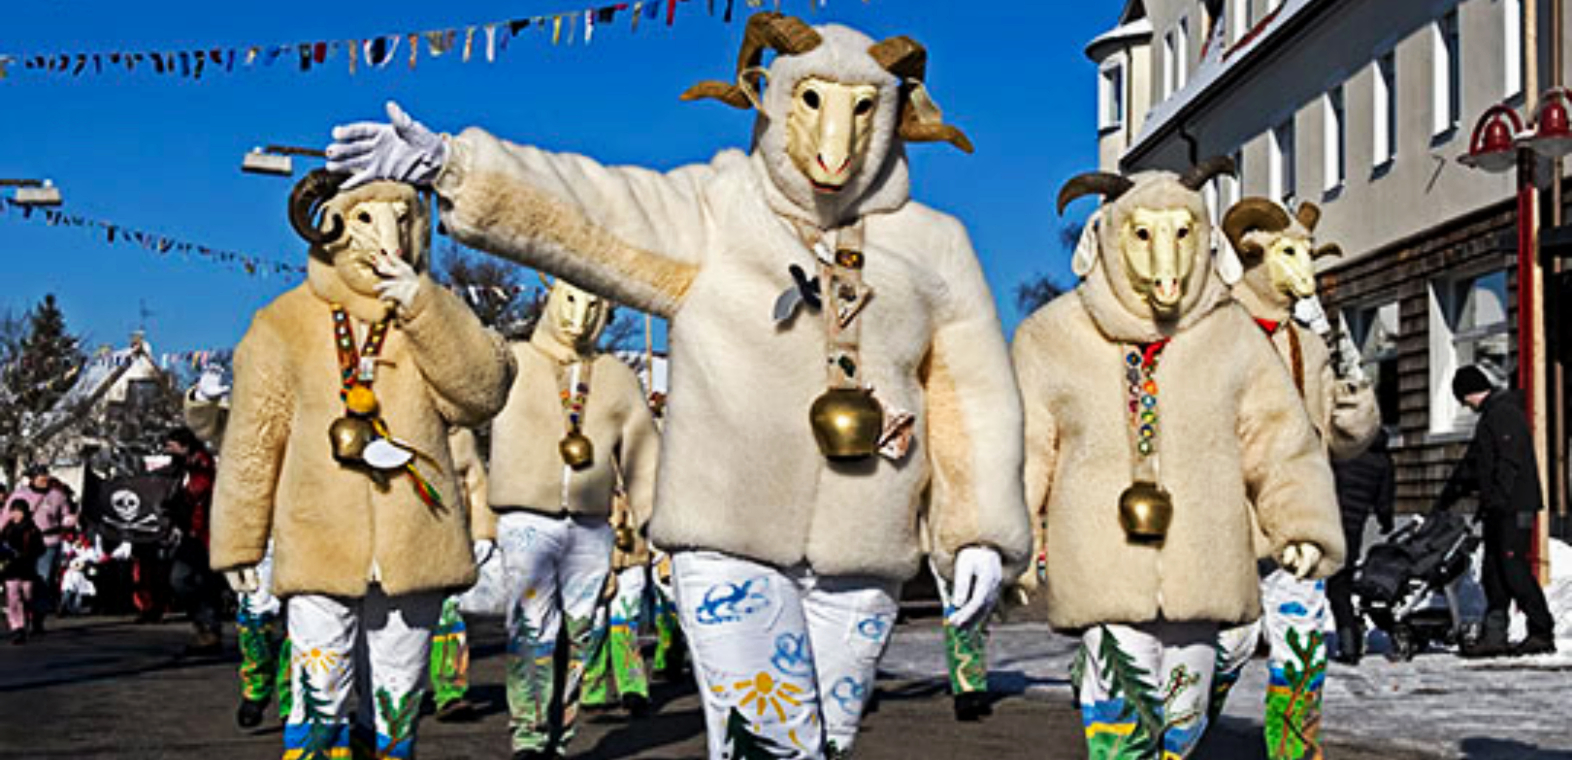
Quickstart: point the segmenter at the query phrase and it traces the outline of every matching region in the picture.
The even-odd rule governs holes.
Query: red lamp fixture
[[[1468,152],[1457,159],[1468,167],[1496,173],[1511,171],[1516,167],[1518,146],[1517,139],[1524,131],[1521,119],[1515,111],[1502,105],[1496,105],[1484,112],[1473,131]],[[1560,109],[1563,130],[1566,126],[1566,111],[1564,107]]]
[[[1552,88],[1544,92],[1534,115],[1535,130],[1523,141],[1537,153],[1550,158],[1559,158],[1572,154],[1572,128],[1569,124],[1568,108],[1572,101],[1566,88]]]

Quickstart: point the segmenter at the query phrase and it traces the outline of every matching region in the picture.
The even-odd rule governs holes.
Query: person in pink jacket
[[[19,499],[27,503],[34,523],[42,533],[44,546],[42,554],[37,558],[36,585],[33,595],[31,624],[34,634],[43,632],[45,615],[56,606],[57,571],[61,554],[61,541],[64,531],[74,524],[75,518],[64,487],[51,477],[47,468],[42,465],[32,465],[24,471],[25,481],[4,499],[6,504]]]

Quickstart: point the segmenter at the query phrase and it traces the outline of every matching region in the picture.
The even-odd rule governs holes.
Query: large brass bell
[[[594,460],[594,448],[590,439],[582,433],[579,429],[575,428],[564,437],[559,443],[559,451],[564,462],[573,470],[581,470],[590,466]]]
[[[332,451],[335,460],[345,464],[362,464],[366,448],[375,437],[375,432],[370,420],[357,416],[344,416],[335,420],[330,426],[329,432]]]
[[[870,390],[850,388],[832,388],[815,400],[810,412],[810,419],[815,439],[823,455],[832,460],[857,460],[877,453],[879,439],[883,431],[883,408],[873,397]]]
[[[624,553],[632,553],[636,547],[637,541],[637,535],[633,526],[625,523],[617,526],[615,530],[615,547],[617,551]]]
[[[1161,543],[1172,521],[1173,511],[1172,497],[1164,488],[1150,481],[1136,481],[1121,494],[1119,505],[1119,517],[1120,523],[1130,541],[1141,543]]]

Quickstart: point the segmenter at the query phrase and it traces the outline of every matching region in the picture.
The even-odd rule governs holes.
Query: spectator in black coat
[[[1480,368],[1470,365],[1459,369],[1453,377],[1453,395],[1480,415],[1472,442],[1445,487],[1435,508],[1446,511],[1465,494],[1477,492],[1479,504],[1475,519],[1482,524],[1485,551],[1481,578],[1488,608],[1479,640],[1464,649],[1464,655],[1483,656],[1540,654],[1555,651],[1554,620],[1528,560],[1537,512],[1544,508],[1530,426],[1523,410],[1519,393],[1495,390]],[[1508,615],[1514,601],[1527,618],[1528,636],[1514,647],[1508,641]]]
[[[1363,454],[1352,459],[1332,462],[1347,552],[1343,568],[1327,580],[1327,591],[1337,630],[1337,649],[1332,658],[1346,664],[1357,664],[1363,653],[1365,632],[1362,618],[1352,603],[1352,585],[1355,569],[1360,561],[1365,526],[1370,516],[1374,515],[1383,534],[1392,532],[1395,476],[1386,432],[1381,430]]]

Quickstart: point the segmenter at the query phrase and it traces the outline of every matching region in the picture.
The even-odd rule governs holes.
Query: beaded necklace
[[[1132,443],[1136,455],[1136,474],[1139,479],[1155,480],[1158,436],[1160,424],[1159,387],[1155,377],[1161,353],[1168,343],[1168,338],[1154,342],[1129,346],[1125,358]]]

